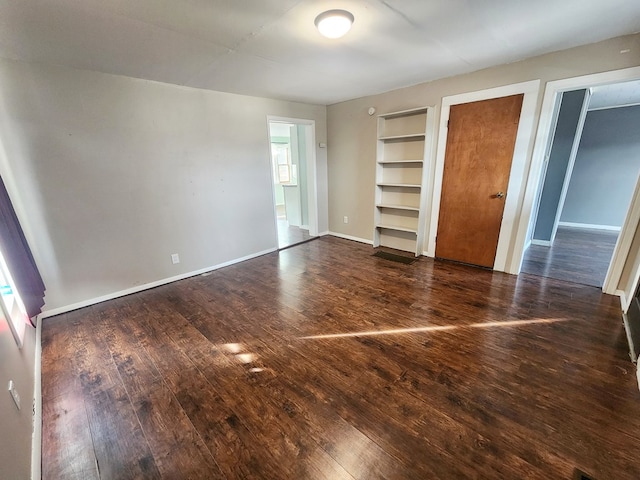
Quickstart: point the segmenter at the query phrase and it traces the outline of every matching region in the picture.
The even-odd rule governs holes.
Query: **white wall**
[[[95,298],[277,248],[270,169],[270,152],[266,115],[273,115],[316,120],[316,142],[326,142],[326,107],[207,91],[87,71],[0,60],[0,173],[4,177],[47,288],[45,311],[54,311]],[[319,216],[319,231],[327,231],[327,194],[326,149],[317,149]],[[179,253],[181,264],[171,265],[170,254]]]
[[[30,479],[31,471],[32,424],[33,415],[35,351],[36,345],[34,328],[27,327],[23,347],[19,350],[5,318],[0,315],[0,431],[0,479]],[[8,381],[12,379],[21,398],[21,410],[17,409],[7,390]]]

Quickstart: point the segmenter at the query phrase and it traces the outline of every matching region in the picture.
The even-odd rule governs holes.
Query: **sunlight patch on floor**
[[[368,331],[328,334],[299,337],[299,339],[320,339],[367,336],[384,335],[393,335],[410,333],[431,332],[436,332],[467,328],[484,328],[507,327],[512,327],[525,326],[535,324],[548,324],[567,321],[570,319],[535,319],[531,320],[521,320],[498,322],[487,322],[464,325],[452,325],[438,326],[418,327],[395,329],[376,331]]]

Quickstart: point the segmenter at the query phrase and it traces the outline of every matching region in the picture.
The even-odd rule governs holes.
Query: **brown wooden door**
[[[517,95],[451,106],[450,111],[439,218],[436,242],[436,257],[487,267],[493,267],[498,243],[517,131],[523,98],[521,94]]]

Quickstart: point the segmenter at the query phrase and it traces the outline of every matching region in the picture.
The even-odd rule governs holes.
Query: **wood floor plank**
[[[42,478],[57,478],[73,480],[98,480],[99,478],[85,404],[82,394],[67,391],[65,395],[59,395],[52,398],[48,397],[43,406],[43,417],[53,421],[43,422],[43,456],[48,460],[42,464]]]
[[[74,364],[82,386],[98,471],[101,479],[157,479],[161,478],[148,444],[115,364],[99,332],[102,323],[92,308],[87,308],[85,314],[86,322],[77,322],[73,327],[76,334],[74,345]],[[76,311],[75,316],[84,314]]]
[[[541,276],[599,287],[603,285],[605,278],[619,234],[619,232],[559,226],[552,246],[531,245],[525,252],[522,268],[523,272]]]
[[[134,331],[129,324],[119,322],[117,318],[130,317],[129,307],[125,304],[116,309],[114,318],[107,317],[103,337],[110,351],[141,426],[160,472],[164,478],[205,479],[217,479],[225,477],[186,414],[143,347],[135,339]],[[116,305],[125,303],[117,300]]]
[[[249,478],[253,479],[348,478],[448,479],[453,478],[571,478],[576,467],[600,479],[640,479],[636,442],[640,421],[640,394],[628,355],[618,299],[588,286],[529,275],[514,276],[423,258],[408,266],[373,257],[371,247],[325,236],[308,243],[199,276],[46,320],[43,329],[43,393],[44,410],[43,469],[56,478],[78,478],[97,458],[102,478]],[[76,451],[80,462],[66,466]]]

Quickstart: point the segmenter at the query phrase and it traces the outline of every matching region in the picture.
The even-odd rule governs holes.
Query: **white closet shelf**
[[[394,204],[377,204],[379,205],[375,205],[379,208],[383,208],[401,210],[412,211],[419,212],[419,207],[410,206],[406,205]]]
[[[382,141],[405,140],[421,140],[425,138],[425,133],[414,133],[412,134],[408,134],[388,136],[384,136],[377,138]]]
[[[421,159],[395,159],[393,160],[382,160],[377,163],[384,165],[387,164],[423,164],[423,160]]]
[[[434,107],[418,107],[378,115],[375,168],[376,172],[375,188],[373,242],[374,247],[382,246],[410,252],[417,256],[423,253],[426,207],[425,188],[429,174],[428,167],[433,149],[434,125]]]
[[[395,183],[381,182],[382,183],[377,183],[377,186],[384,187],[392,187],[411,188],[421,188],[421,185],[419,184],[396,183]]]
[[[416,114],[425,113],[428,111],[428,107],[419,107],[417,108],[413,108],[400,111],[392,112],[378,115],[380,118],[389,119],[396,117],[407,116]]]
[[[406,227],[394,225],[384,224],[379,224],[375,227],[382,229],[392,230],[411,233],[417,234],[417,229],[413,228]]]

